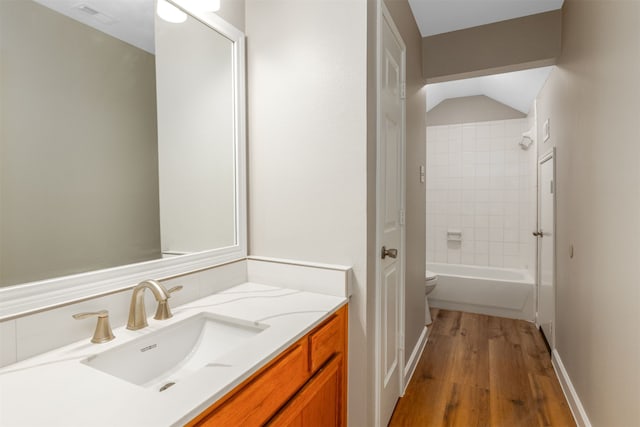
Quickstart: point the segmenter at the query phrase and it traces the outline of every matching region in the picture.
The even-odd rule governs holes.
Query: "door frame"
[[[552,177],[553,183],[553,213],[552,220],[553,228],[552,233],[553,261],[552,265],[553,271],[552,277],[553,287],[553,309],[552,330],[551,337],[544,336],[551,351],[555,350],[555,344],[557,312],[557,186],[557,174],[556,169],[557,165],[556,158],[556,147],[553,147],[538,158],[537,167],[537,232],[541,229],[542,210],[541,195],[542,188],[541,181],[541,166],[549,160],[553,161]],[[541,281],[541,260],[542,243],[540,238],[536,238],[536,255],[537,259],[536,268],[536,325],[542,332],[542,325],[539,320],[540,297]]]
[[[402,48],[401,63],[401,90],[405,92],[406,82],[406,45],[388,9],[383,1],[378,1],[376,41],[376,182],[376,220],[375,305],[375,388],[374,427],[381,427],[381,391],[383,378],[382,359],[382,328],[381,261],[379,251],[382,246],[382,231],[383,225],[381,221],[383,208],[380,195],[383,152],[381,148],[381,100],[380,95],[382,87],[382,32],[385,21],[389,24],[390,29]],[[398,346],[399,351],[398,358],[398,395],[402,396],[405,389],[404,385],[405,345],[404,341],[405,329],[405,281],[406,259],[405,255],[406,241],[406,220],[404,219],[406,210],[406,100],[404,94],[401,94],[401,126],[402,130],[401,143],[401,198],[401,216],[400,223],[401,227],[400,244],[398,249],[400,261],[399,292]]]

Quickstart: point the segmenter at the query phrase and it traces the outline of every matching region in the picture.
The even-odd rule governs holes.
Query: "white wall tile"
[[[447,255],[447,263],[452,264],[460,264],[461,262],[461,250],[459,249],[449,249]]]
[[[520,260],[519,256],[515,256],[505,255],[503,257],[503,266],[506,268],[522,268],[520,264]]]
[[[476,127],[476,137],[479,138],[490,138],[491,136],[491,125],[489,124],[484,123],[482,124],[478,124]]]
[[[504,217],[503,215],[490,215],[489,218],[489,227],[492,228],[502,228],[505,222]]]
[[[497,121],[490,124],[490,137],[496,139],[501,138],[505,136],[505,122],[503,121]]]
[[[490,226],[489,231],[489,241],[492,242],[504,242],[504,230],[501,228],[491,228]]]
[[[504,267],[504,259],[503,255],[491,254],[490,252],[489,257],[489,266],[494,267],[500,267],[500,268]]]
[[[475,201],[478,202],[489,202],[490,200],[490,190],[477,190],[476,193]]]
[[[476,151],[479,152],[487,152],[491,150],[491,139],[487,137],[479,137],[476,141]]]
[[[463,214],[461,217],[461,226],[464,228],[469,228],[473,229],[474,225],[475,227],[475,221],[474,223],[475,218],[473,215],[469,215]]]
[[[528,234],[535,228],[536,216],[536,165],[535,150],[521,150],[518,144],[524,131],[528,129],[528,119],[518,119],[428,128],[427,154],[434,157],[428,162],[427,178],[427,207],[428,225],[427,250],[430,254],[430,260],[436,259],[440,262],[450,262],[523,268],[535,264],[535,248]],[[446,241],[446,231],[450,228],[463,228],[463,241],[459,248]]]
[[[480,241],[485,241],[485,242],[489,240],[489,228],[487,227],[476,227],[475,230],[475,240]]]
[[[475,265],[482,266],[488,266],[489,264],[489,255],[487,254],[480,254],[476,253],[474,259],[475,257]]]
[[[486,164],[478,164],[475,169],[475,170],[476,177],[485,177],[488,179],[491,175],[491,166]]]
[[[505,242],[503,246],[503,255],[516,256],[516,258],[519,254],[519,243],[511,243]]]
[[[501,151],[505,150],[506,144],[505,145],[505,140],[502,138],[497,138],[495,139],[491,139],[490,146],[490,150],[493,151]]]
[[[519,243],[519,232],[517,229],[507,228],[505,229],[504,230],[504,239],[505,243],[508,242],[515,243]]]
[[[484,216],[490,215],[493,213],[491,209],[492,204],[487,202],[477,202],[475,205],[475,214],[478,215],[486,215]]]
[[[477,175],[475,180],[474,181],[474,188],[478,190],[487,190],[491,189],[491,184],[489,176],[485,176],[481,177]],[[479,167],[475,168],[478,169]]]
[[[474,219],[474,224],[476,228],[485,228],[489,227],[489,216],[480,215],[476,215]]]
[[[505,204],[502,202],[492,202],[488,204],[489,210],[489,215],[496,216],[500,216],[502,217],[505,213]]]
[[[504,254],[503,250],[504,244],[503,242],[491,242],[490,240],[489,245],[489,253],[490,255],[503,256]]]
[[[461,264],[468,265],[474,265],[475,263],[475,256],[473,252],[469,253],[462,252],[461,257]]]
[[[436,262],[435,256],[435,252],[427,250],[426,253],[426,261],[429,262]]]
[[[477,152],[475,158],[476,164],[479,165],[490,165],[491,163],[491,153],[492,152],[489,151],[485,152]]]
[[[475,243],[475,253],[478,254],[489,254],[489,242],[485,241],[480,241],[476,240]]]

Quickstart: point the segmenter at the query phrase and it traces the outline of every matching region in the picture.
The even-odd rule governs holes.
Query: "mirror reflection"
[[[91,8],[76,1],[56,0],[13,0],[0,2],[0,45],[2,56],[0,75],[0,286],[7,286],[228,246],[237,244],[236,209],[233,42],[191,17],[179,25],[156,18],[152,1],[93,1]],[[117,28],[111,36],[95,28]]]

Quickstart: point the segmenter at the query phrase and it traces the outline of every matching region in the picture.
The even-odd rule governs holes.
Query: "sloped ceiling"
[[[446,82],[427,85],[427,112],[446,99],[480,95],[484,95],[521,112],[527,115],[533,102],[549,75],[554,66],[519,71]]]
[[[525,16],[556,10],[562,8],[563,0],[408,0],[418,26],[423,37],[434,35]]]
[[[155,52],[154,31],[154,0],[42,0],[33,0],[38,3],[53,10],[123,41],[151,53]]]

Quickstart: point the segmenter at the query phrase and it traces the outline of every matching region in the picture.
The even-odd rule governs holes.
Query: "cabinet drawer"
[[[324,324],[310,334],[310,365],[312,374],[318,369],[334,354],[344,351],[345,339],[344,311],[340,310]]]
[[[252,378],[238,390],[227,400],[203,418],[193,424],[199,426],[239,426],[248,427],[261,425],[282,407],[295,392],[307,381],[309,374],[307,369],[308,347],[306,338],[297,343],[282,357]]]

